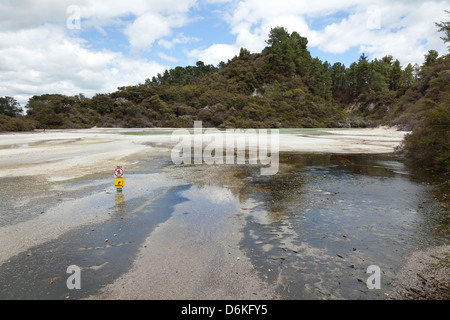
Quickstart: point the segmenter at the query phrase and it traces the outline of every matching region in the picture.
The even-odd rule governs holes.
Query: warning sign
[[[122,167],[118,167],[114,170],[114,174],[116,178],[120,178],[123,177],[124,173],[124,169]]]
[[[124,179],[122,178],[116,178],[115,180],[114,178],[114,182],[115,188],[124,188]]]

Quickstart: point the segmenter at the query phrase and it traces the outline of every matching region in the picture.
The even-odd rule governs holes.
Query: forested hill
[[[324,127],[364,127],[393,122],[391,117],[400,117],[402,110],[399,105],[409,88],[415,88],[427,68],[431,68],[438,60],[437,52],[430,50],[422,66],[401,66],[399,61],[390,56],[370,61],[364,54],[348,67],[338,62],[332,65],[317,58],[313,58],[307,48],[308,40],[295,32],[290,33],[283,27],[271,29],[264,51],[252,54],[244,48],[232,59],[217,66],[207,65],[200,61],[194,66],[178,67],[148,79],[142,84],[119,88],[116,92],[96,95],[89,99],[82,94],[74,96],[66,96],[58,94],[46,94],[32,97],[26,107],[27,113],[24,117],[11,110],[15,108],[13,98],[5,97],[0,103],[0,130],[27,130],[38,128],[140,127],[192,127],[195,120],[202,120],[205,127],[233,128]]]

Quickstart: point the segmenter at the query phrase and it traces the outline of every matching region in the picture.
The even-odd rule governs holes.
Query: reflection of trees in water
[[[122,192],[123,191],[117,191],[117,192],[115,195],[115,209],[117,213],[122,213],[124,212],[125,196]]]
[[[201,189],[206,186],[213,185],[229,190],[242,204],[251,199],[257,200],[255,210],[265,210],[271,220],[278,221],[287,215],[301,213],[311,206],[313,199],[304,195],[311,192],[316,180],[320,178],[325,186],[328,179],[338,180],[343,178],[348,179],[363,177],[392,178],[396,176],[416,182],[420,179],[424,180],[424,176],[403,162],[399,156],[394,154],[374,155],[326,154],[282,153],[280,157],[279,173],[272,176],[266,176],[260,175],[260,165],[219,165],[215,166],[203,165],[176,166],[172,167],[171,174],[182,179],[187,182],[196,185]]]
[[[296,213],[298,207],[301,206],[302,200],[302,190],[304,183],[301,171],[296,170],[295,166],[283,165],[277,175],[269,176],[261,176],[255,175],[247,188],[249,195],[259,201],[261,209],[266,210],[269,218],[274,221],[278,221],[283,219],[287,215]]]
[[[269,217],[273,220],[279,220],[286,215],[287,208],[292,206],[290,202],[297,201],[301,196],[300,190],[302,186],[300,175],[295,166],[280,164],[280,169],[277,175],[269,176],[261,176],[260,166],[256,165],[226,165],[210,166],[206,165],[196,166],[177,166],[175,170],[171,170],[171,174],[176,177],[180,178],[189,183],[197,185],[200,190],[206,186],[213,185],[229,190],[243,204],[251,198],[257,200],[258,204],[256,209],[267,210]]]
[[[398,157],[395,155],[376,155],[364,154],[365,155],[354,154],[293,154],[288,153],[280,155],[280,161],[286,163],[300,167],[313,166],[332,167],[336,172],[343,171],[349,174],[362,174],[370,176],[376,176],[391,177],[395,175],[396,170],[402,171],[407,170],[403,164],[398,161]]]
[[[243,179],[247,176],[245,173],[247,169],[242,165],[179,165],[170,167],[170,171],[168,172],[172,177],[181,179],[188,183],[197,185],[200,190],[207,186],[214,185],[228,190],[242,203],[249,199],[248,194],[244,191],[248,183]]]

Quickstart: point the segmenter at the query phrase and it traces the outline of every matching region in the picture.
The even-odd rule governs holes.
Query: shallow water
[[[0,208],[0,231],[27,230],[29,222],[49,227],[47,237],[20,234],[13,240],[23,242],[21,249],[0,262],[0,299],[51,299],[82,298],[99,293],[102,288],[129,270],[146,237],[160,224],[176,216],[199,235],[199,242],[210,241],[223,230],[224,216],[239,224],[240,248],[255,267],[259,276],[285,299],[386,299],[397,271],[412,252],[448,242],[448,210],[432,194],[434,178],[409,166],[398,156],[389,155],[281,154],[279,174],[272,176],[261,176],[258,166],[224,166],[216,171],[207,166],[174,166],[164,157],[138,159],[138,165],[126,172],[126,187],[121,194],[111,187],[112,176],[103,174],[92,175],[70,181],[48,183],[39,179],[19,178],[0,179],[3,186]],[[83,274],[81,291],[69,291],[66,285],[67,267],[73,264],[80,266]],[[369,276],[366,271],[371,264],[381,268],[381,289],[368,290],[366,281]]]
[[[410,252],[449,242],[449,234],[437,230],[449,230],[444,227],[448,222],[448,210],[435,199],[428,183],[431,177],[420,176],[412,168],[408,168],[400,159],[392,155],[286,155],[283,160],[290,165],[276,177],[251,176],[247,178],[249,195],[255,203],[253,214],[249,214],[243,245],[248,247],[248,254],[260,268],[265,276],[280,285],[279,290],[284,297],[298,299],[385,299],[396,273]],[[369,276],[366,272],[370,265],[380,266],[382,286],[380,290],[368,290],[366,282]]]

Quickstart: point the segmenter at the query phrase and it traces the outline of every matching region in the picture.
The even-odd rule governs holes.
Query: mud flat
[[[126,157],[141,151],[170,154],[170,150],[176,144],[171,140],[173,129],[91,129],[87,130],[51,130],[28,133],[18,133],[0,134],[0,177],[37,176],[43,176],[50,181],[59,181],[68,180],[104,170],[109,170]],[[378,128],[374,129],[282,129],[279,136],[279,152],[354,153],[391,153],[401,142],[406,132],[398,131],[394,128]],[[124,162],[125,167],[131,162]]]
[[[387,299],[390,291],[368,292],[364,280],[367,263],[374,261],[382,268],[386,283],[395,278],[394,266],[417,249],[440,243],[441,238],[426,238],[445,215],[439,205],[425,197],[428,186],[409,179],[409,169],[390,156],[406,134],[393,128],[371,129],[280,129],[279,152],[289,155],[280,162],[280,175],[263,178],[254,167],[241,166],[175,165],[170,162],[170,152],[176,143],[172,139],[172,129],[111,129],[65,130],[0,135],[0,179],[6,188],[1,192],[0,220],[0,298],[113,299],[347,299]],[[65,285],[66,269],[69,264],[81,264],[84,288],[79,292],[68,291]],[[120,196],[111,184],[112,170],[117,165],[125,166],[127,186]]]

